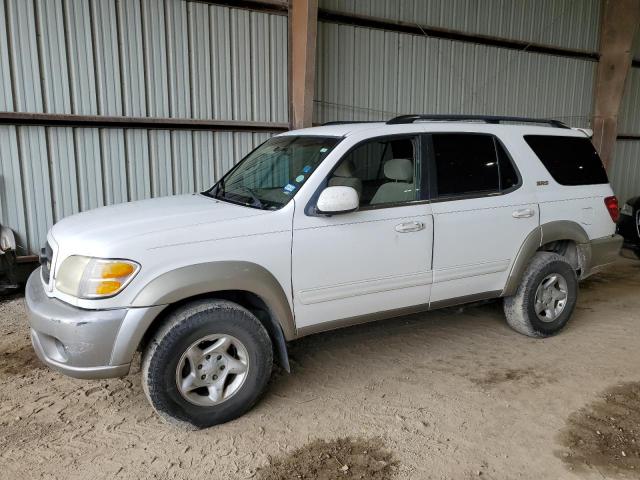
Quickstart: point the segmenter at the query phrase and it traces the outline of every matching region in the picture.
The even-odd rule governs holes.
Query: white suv
[[[507,322],[520,333],[544,338],[562,329],[574,310],[580,280],[616,258],[623,239],[614,234],[618,208],[600,159],[585,133],[555,121],[500,117],[454,117],[411,115],[375,123],[338,123],[280,134],[260,145],[206,192],[111,206],[69,217],[50,229],[40,268],[30,277],[26,291],[33,345],[42,362],[66,374],[84,379],[127,375],[135,350],[142,350],[142,384],[152,406],[164,418],[203,428],[239,417],[257,401],[271,374],[274,358],[289,371],[286,342],[315,332],[478,300],[503,297]]]

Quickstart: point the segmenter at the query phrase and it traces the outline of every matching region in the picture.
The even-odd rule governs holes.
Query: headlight
[[[625,203],[622,207],[619,214],[632,216],[633,214],[633,207],[630,205]]]
[[[140,269],[140,265],[130,260],[112,259],[103,259],[80,256],[70,256],[64,260],[58,271],[56,278],[56,288],[62,292],[79,298],[90,299],[111,297],[123,290]]]

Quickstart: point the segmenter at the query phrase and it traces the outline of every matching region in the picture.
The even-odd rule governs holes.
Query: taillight
[[[614,196],[609,196],[604,199],[605,205],[614,223],[618,222],[619,216],[619,207],[617,198]]]

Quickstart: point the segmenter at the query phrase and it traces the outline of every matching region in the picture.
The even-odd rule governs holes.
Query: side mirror
[[[324,189],[319,196],[317,203],[317,209],[319,213],[326,214],[335,214],[352,212],[358,209],[359,205],[359,197],[357,192],[353,187],[345,186],[331,186]]]

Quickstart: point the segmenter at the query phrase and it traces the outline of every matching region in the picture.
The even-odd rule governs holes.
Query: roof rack
[[[370,123],[382,123],[385,121],[383,120],[377,120],[371,121],[359,120],[361,121],[355,120],[351,120],[347,121],[331,121],[320,124],[323,126],[340,125],[349,124]]]
[[[395,117],[385,123],[389,125],[400,124],[408,124],[420,120],[447,121],[481,121],[493,124],[498,124],[503,122],[524,123],[548,124],[558,128],[563,128],[567,129],[571,128],[559,120],[547,119],[541,119],[520,117],[498,116],[472,115],[458,115],[436,114],[427,115],[425,114],[413,114],[409,115],[403,115]]]

